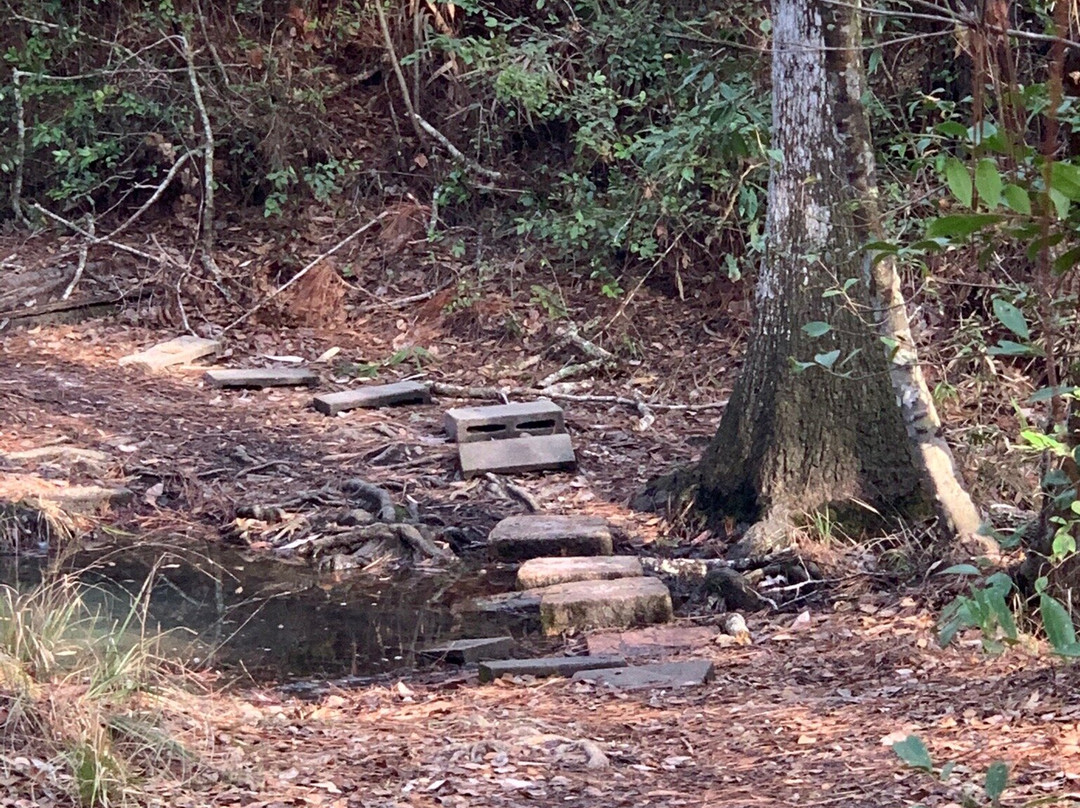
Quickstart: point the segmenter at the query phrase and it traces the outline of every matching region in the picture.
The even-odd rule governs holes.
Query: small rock
[[[580,556],[546,557],[530,559],[520,566],[517,577],[518,586],[522,589],[532,589],[564,583],[589,580],[607,580],[621,578],[641,577],[643,573],[642,566],[636,558],[628,556],[608,556],[602,557]]]
[[[705,579],[704,588],[707,593],[723,599],[727,611],[739,611],[754,612],[769,608],[771,604],[757,592],[741,574],[734,570],[727,567],[720,567],[709,571]]]

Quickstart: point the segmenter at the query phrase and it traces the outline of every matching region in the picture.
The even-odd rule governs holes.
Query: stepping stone
[[[479,677],[481,682],[490,682],[504,675],[531,675],[540,677],[551,676],[571,676],[581,672],[596,669],[617,669],[627,664],[623,657],[613,656],[594,657],[588,656],[576,657],[552,657],[532,659],[483,662],[479,664]]]
[[[464,478],[469,478],[487,473],[508,474],[554,470],[572,470],[577,464],[569,434],[559,434],[539,437],[524,437],[459,444],[459,459]]]
[[[137,365],[151,371],[157,371],[173,365],[190,363],[205,356],[216,353],[220,350],[221,345],[218,341],[190,335],[185,335],[155,345],[143,351],[123,357],[119,361],[119,366]]]
[[[315,373],[307,369],[291,368],[269,368],[267,369],[225,369],[208,371],[204,376],[213,386],[225,388],[254,388],[259,389],[278,386],[311,386],[317,383],[318,379]]]
[[[662,655],[676,650],[698,648],[712,644],[720,633],[716,626],[652,626],[645,628],[622,632],[604,632],[591,634],[586,640],[590,655],[601,655],[616,654],[628,657],[651,655]]]
[[[692,660],[683,662],[660,663],[638,666],[632,666],[600,670],[586,670],[575,673],[572,678],[577,681],[588,681],[607,686],[627,690],[650,689],[669,689],[700,685],[710,681],[714,678],[715,673],[713,664],[706,660]]]
[[[506,636],[502,637],[458,640],[438,646],[421,649],[417,652],[421,657],[458,665],[468,664],[482,660],[499,660],[507,658],[513,650],[514,642],[513,637]]]
[[[555,515],[525,515],[508,517],[502,520],[493,528],[488,539],[490,554],[497,559],[507,561],[521,561],[535,558],[555,556],[610,556],[613,551],[612,535],[606,521],[602,517]]]
[[[607,581],[587,581],[555,585],[541,590],[540,614],[543,632],[548,635],[556,635],[572,629],[580,631],[599,628],[625,628],[669,621],[674,613],[668,588],[656,578],[621,578]]]
[[[461,444],[496,439],[507,439],[525,436],[544,436],[565,433],[563,409],[547,398],[532,402],[480,407],[458,408],[448,410],[444,417],[444,427],[450,438]]]
[[[476,598],[456,605],[453,610],[459,613],[505,617],[524,618],[538,621],[539,617],[540,596],[539,592],[531,591],[502,593],[480,598]]]
[[[602,557],[580,556],[548,557],[534,558],[525,562],[518,571],[517,584],[520,589],[534,589],[553,585],[580,581],[640,577],[644,574],[640,563],[637,558],[629,556],[610,556]]]
[[[319,395],[314,398],[313,405],[316,410],[327,415],[331,415],[358,408],[375,408],[395,406],[432,404],[432,399],[427,386],[414,382],[402,382],[392,384],[367,386],[352,390]]]

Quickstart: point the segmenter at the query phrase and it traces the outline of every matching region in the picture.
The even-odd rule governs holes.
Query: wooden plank
[[[307,369],[293,368],[266,368],[264,369],[225,369],[208,371],[205,375],[206,380],[214,386],[224,388],[253,388],[257,389],[282,386],[313,386],[319,381],[315,373]]]
[[[143,351],[122,357],[119,361],[120,366],[136,365],[152,371],[160,370],[173,365],[186,364],[208,355],[213,354],[220,350],[221,345],[218,341],[190,335],[184,335],[155,345]]]
[[[317,395],[312,402],[316,410],[327,415],[331,415],[358,408],[374,408],[420,404],[424,405],[433,403],[427,386],[414,382],[400,382],[386,385],[372,385],[346,391]]]

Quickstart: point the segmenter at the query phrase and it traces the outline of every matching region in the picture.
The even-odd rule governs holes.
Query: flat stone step
[[[591,655],[602,655],[615,654],[627,657],[655,655],[659,656],[675,651],[687,649],[696,649],[711,645],[719,635],[719,629],[714,626],[673,626],[653,626],[621,632],[598,632],[590,634],[587,639],[587,647]]]
[[[219,351],[221,346],[220,342],[191,335],[184,335],[155,345],[143,351],[123,357],[118,361],[120,366],[138,366],[151,371],[160,370],[173,365],[186,364]]]
[[[459,463],[464,477],[469,478],[487,473],[514,474],[538,471],[571,470],[576,467],[576,459],[569,434],[557,434],[538,437],[524,437],[459,444]]]
[[[280,386],[314,386],[318,381],[317,375],[308,369],[292,368],[269,368],[267,369],[224,369],[208,371],[205,375],[206,380],[214,386],[224,388],[252,388],[259,389]]]
[[[531,675],[540,677],[553,676],[571,676],[579,672],[596,669],[608,669],[624,667],[627,663],[622,657],[614,656],[593,657],[588,655],[577,657],[550,657],[533,659],[481,662],[479,666],[479,677],[481,682],[490,682],[504,675]]]
[[[414,382],[400,382],[386,385],[372,385],[350,390],[319,395],[313,398],[313,405],[316,410],[327,415],[332,415],[358,408],[375,408],[414,405],[427,405],[433,403],[429,389],[424,385]]]
[[[534,558],[558,556],[610,556],[613,551],[613,542],[610,528],[602,517],[566,515],[522,515],[504,518],[493,528],[488,539],[490,553],[494,558],[507,561],[522,561]]]
[[[581,581],[641,577],[644,573],[641,565],[637,558],[629,556],[570,556],[566,557],[541,557],[528,560],[518,569],[517,582],[519,589],[534,589],[559,584]]]
[[[601,670],[587,670],[574,673],[573,679],[579,681],[589,681],[611,687],[628,690],[651,689],[670,689],[701,685],[712,680],[715,674],[713,664],[707,660],[690,660],[681,662],[658,663],[638,666],[631,666]]]
[[[544,634],[556,635],[569,630],[581,631],[602,628],[627,628],[644,625],[668,622],[673,616],[672,604],[668,588],[656,578],[622,578],[614,580],[588,581],[554,585],[541,590],[540,617]]]
[[[514,639],[508,635],[502,637],[484,638],[457,640],[436,646],[421,649],[416,653],[422,658],[441,661],[446,663],[460,665],[486,660],[504,660],[512,653],[514,646]]]
[[[444,416],[444,427],[449,437],[460,443],[466,443],[499,439],[508,439],[526,436],[544,436],[566,432],[563,410],[551,400],[541,399],[533,402],[479,407],[455,408],[447,411]]]

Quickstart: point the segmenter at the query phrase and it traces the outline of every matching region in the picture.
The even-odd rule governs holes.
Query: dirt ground
[[[209,689],[193,701],[183,734],[204,759],[198,775],[183,784],[150,783],[163,806],[456,806],[953,805],[993,759],[1008,760],[1016,782],[1005,802],[1071,793],[1080,774],[1080,720],[1075,669],[1021,647],[989,659],[970,636],[953,649],[937,649],[932,630],[938,595],[924,585],[902,593],[861,592],[818,603],[807,612],[748,617],[755,642],[749,647],[710,645],[686,651],[714,660],[717,679],[697,689],[621,694],[563,680],[514,680],[479,686],[474,673],[418,674],[302,701],[261,686]],[[0,343],[0,452],[59,445],[99,451],[107,460],[91,463],[24,462],[3,470],[80,483],[119,484],[134,490],[134,501],[107,514],[100,525],[161,543],[225,538],[240,505],[269,504],[295,493],[360,476],[443,522],[483,533],[501,517],[522,511],[522,504],[486,480],[460,481],[440,423],[443,408],[478,402],[439,396],[436,407],[360,412],[329,419],[310,409],[310,390],[220,391],[205,385],[199,367],[155,374],[118,366],[117,359],[178,333],[133,324],[130,316],[8,330]],[[343,387],[358,370],[387,382],[409,378],[454,385],[528,388],[560,368],[589,359],[560,338],[559,328],[593,320],[617,358],[612,368],[569,378],[574,396],[641,399],[647,411],[625,402],[563,399],[580,464],[578,471],[518,478],[545,512],[602,514],[625,532],[624,550],[681,541],[705,553],[717,539],[691,526],[632,511],[626,503],[650,476],[699,454],[713,432],[737,366],[748,315],[742,302],[703,296],[683,301],[643,283],[624,308],[585,290],[565,290],[570,318],[559,318],[541,298],[492,282],[466,300],[443,294],[408,302],[427,287],[420,276],[404,278],[371,299],[346,295],[340,320],[315,327],[255,318],[230,332],[219,366],[252,367],[295,356],[319,373],[322,391]],[[901,768],[886,743],[912,732],[924,738],[936,759],[959,761],[948,784]],[[27,805],[27,778],[14,777],[5,805]]]

